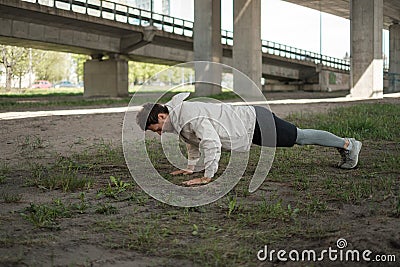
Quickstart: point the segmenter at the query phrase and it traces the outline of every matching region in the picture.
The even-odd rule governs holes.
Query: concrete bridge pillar
[[[392,93],[393,92],[400,92],[400,24],[396,23],[389,26],[389,65],[389,85],[388,92]]]
[[[91,60],[86,61],[84,65],[84,97],[102,96],[121,97],[128,96],[128,63],[125,59],[121,59],[118,55],[112,55],[109,59],[103,60],[101,55],[99,56],[93,55]]]
[[[202,0],[200,1],[194,1],[194,27],[193,31],[194,61],[207,61],[220,63],[222,56],[221,33],[221,0]],[[205,80],[211,82],[211,84],[201,83],[196,83],[195,88],[195,94],[198,96],[204,96],[221,93],[221,78],[222,72],[220,68],[215,68],[215,65],[210,65],[205,63],[195,64],[195,71],[196,79]],[[211,70],[210,67],[214,67]]]
[[[351,87],[350,96],[368,98],[379,98],[383,97],[383,70],[382,47],[383,12],[383,0],[351,0],[350,8],[351,18]]]
[[[261,0],[233,0],[233,27],[234,31],[233,40],[233,67],[247,75],[254,83],[254,86],[261,90],[262,64],[261,35]],[[257,88],[244,88],[247,86],[237,77],[241,77],[234,74],[234,90],[239,93],[250,95]]]

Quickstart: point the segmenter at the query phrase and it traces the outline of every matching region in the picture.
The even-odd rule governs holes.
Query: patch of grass
[[[323,200],[322,200],[317,196],[315,196],[308,193],[306,203],[303,203],[304,208],[302,208],[302,212],[303,211],[308,215],[315,215],[316,213],[325,212],[327,209],[327,203]]]
[[[5,203],[15,203],[19,202],[22,198],[22,195],[21,194],[9,193],[4,193],[3,195],[3,199]]]
[[[100,221],[95,224],[94,229],[103,233],[108,233],[121,235],[121,241],[117,242],[110,238],[108,246],[114,248],[124,248],[146,253],[155,253],[160,249],[160,244],[165,242],[172,233],[169,226],[160,222],[158,216],[151,214],[149,217],[141,218],[132,217],[128,219],[124,219],[120,220],[112,219],[108,221]],[[147,221],[145,223],[141,222],[143,218]]]
[[[26,220],[33,224],[35,227],[42,228],[47,228],[54,229],[58,228],[56,221],[57,218],[67,217],[71,217],[71,213],[69,209],[60,200],[56,200],[53,204],[49,205],[43,204],[32,204],[26,208],[24,213],[21,213],[21,216]]]
[[[91,155],[87,155],[89,157],[84,160],[90,160],[90,158],[95,159],[95,161],[92,160],[94,165],[95,164],[107,164],[107,166],[116,165],[125,165],[125,161],[123,153],[121,148],[113,146],[110,142],[101,141],[100,143],[94,145],[95,153]]]
[[[40,137],[35,135],[30,135],[26,136],[22,137],[24,138],[19,138],[19,147],[20,147],[22,151],[29,152],[31,152],[37,149],[45,148],[49,145]]]
[[[0,165],[0,174],[5,174],[10,172],[10,168],[8,164],[4,162],[1,162]]]
[[[97,208],[95,212],[99,214],[109,215],[118,213],[118,209],[116,207],[106,203],[107,204],[100,204],[98,208]]]
[[[24,108],[47,107],[58,107],[58,106],[62,107],[69,106],[69,107],[76,106],[98,106],[121,105],[126,105],[130,102],[130,98],[115,99],[88,99],[83,97],[76,99],[46,99],[42,98],[38,100],[33,99],[31,100],[17,100],[19,99],[13,100],[14,99],[4,100],[0,101],[0,110],[10,110],[18,108]]]
[[[391,176],[386,177],[374,177],[358,179],[357,178],[348,180],[338,179],[335,181],[332,179],[328,179],[324,181],[322,186],[325,190],[325,194],[326,194],[334,199],[342,201],[349,203],[358,204],[363,200],[368,199],[375,199],[380,201],[388,196],[393,195],[394,191],[396,187],[396,183]]]
[[[93,183],[93,179],[88,177],[84,175],[83,176],[78,173],[78,168],[72,165],[59,165],[57,164],[53,166],[47,167],[40,164],[33,164],[31,168],[31,177],[27,179],[27,184],[32,186],[36,186],[43,189],[50,190],[62,189],[65,192],[69,192],[77,190],[85,189],[89,189]]]
[[[293,219],[299,211],[299,209],[298,208],[294,208],[289,204],[286,205],[282,204],[282,199],[280,199],[273,203],[267,202],[266,200],[262,202],[259,206],[258,212],[261,213],[265,214],[270,218],[276,219],[283,220],[283,221]]]
[[[52,88],[48,89],[38,88],[27,88],[29,89],[16,90],[12,90],[8,92],[1,92],[0,94],[0,98],[19,98],[40,97],[63,96],[65,96],[83,95],[83,88]]]
[[[294,184],[295,188],[299,191],[305,191],[309,189],[310,187],[310,181],[308,177],[297,176],[299,177],[295,178]]]
[[[144,205],[148,203],[150,199],[149,200],[149,196],[142,191],[138,191],[140,192],[132,192],[129,198],[129,202],[130,201],[139,205]]]
[[[113,176],[110,176],[110,180],[107,187],[99,190],[98,195],[98,196],[105,195],[106,197],[110,197],[116,199],[118,199],[122,193],[126,192],[126,191],[133,186],[130,183],[122,181],[120,178],[117,178]]]
[[[0,184],[4,184],[6,182],[7,176],[8,174],[9,176],[10,170],[9,166],[5,163],[1,162],[3,163],[0,163]]]

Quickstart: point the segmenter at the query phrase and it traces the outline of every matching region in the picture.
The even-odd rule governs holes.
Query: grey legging
[[[301,145],[317,145],[331,147],[343,148],[345,144],[345,139],[337,136],[329,132],[321,130],[307,129],[301,129],[297,128],[297,135],[296,144]]]

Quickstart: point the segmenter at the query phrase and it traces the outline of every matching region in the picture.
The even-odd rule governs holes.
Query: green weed
[[[309,189],[310,187],[310,181],[308,177],[305,176],[296,178],[294,184],[295,188],[299,191],[305,191]]]
[[[30,222],[35,226],[41,228],[47,228],[56,229],[58,226],[56,222],[56,218],[70,217],[71,213],[69,209],[60,200],[56,200],[53,204],[49,205],[43,204],[35,205],[37,204],[32,204],[27,208],[25,210],[26,213],[21,213],[21,216],[25,219]]]
[[[193,228],[192,235],[197,236],[199,233],[199,227],[195,224],[193,224]]]
[[[67,165],[63,165],[60,163],[58,163],[53,166],[49,167],[38,164],[33,164],[31,167],[31,177],[27,181],[28,185],[32,185],[41,188],[49,190],[61,189],[65,192],[69,192],[74,191],[80,189],[89,189],[93,183],[93,179],[90,178],[84,175],[80,175],[78,171],[80,169],[72,164]]]
[[[305,205],[303,210],[305,211],[307,215],[314,215],[319,212],[324,212],[327,210],[327,206],[326,202],[322,200],[315,196],[312,196],[310,193],[307,197],[308,200]]]
[[[227,216],[230,217],[233,213],[238,211],[240,207],[239,206],[237,202],[237,197],[235,196],[229,196],[227,197],[228,207]]]
[[[109,204],[101,204],[96,210],[95,212],[99,214],[102,214],[109,215],[118,213],[118,209],[116,207]]]
[[[118,199],[119,195],[124,192],[128,189],[131,188],[131,184],[127,182],[125,182],[120,179],[113,176],[110,176],[110,182],[109,180],[108,185],[106,188],[99,190],[98,194],[99,196],[104,195],[107,197],[111,197],[117,199]]]
[[[79,201],[78,203],[73,205],[73,206],[79,213],[84,214],[88,207],[88,205],[85,199],[85,193],[83,192],[82,191],[79,195]]]
[[[140,192],[132,192],[129,198],[128,199],[133,202],[139,205],[144,205],[148,203],[149,199],[148,195]]]
[[[1,174],[0,175],[0,184],[4,184],[6,181],[7,177],[5,175]]]
[[[5,183],[8,175],[9,175],[10,171],[10,170],[9,166],[5,163],[0,163],[0,184],[1,184]]]
[[[270,203],[265,200],[258,205],[258,214],[262,214],[268,218],[273,219],[277,219],[285,221],[295,218],[297,214],[301,211],[297,208],[293,208],[289,203],[286,207],[282,203],[282,199],[280,199],[274,203]]]
[[[28,136],[24,136],[23,138],[19,138],[19,146],[21,149],[22,150],[27,152],[31,152],[38,149],[45,148],[49,145],[48,144],[47,142],[42,139],[44,138],[34,135],[30,135]]]

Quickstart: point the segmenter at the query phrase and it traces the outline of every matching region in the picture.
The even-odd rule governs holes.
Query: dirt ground
[[[16,201],[6,201],[4,197],[0,201],[0,266],[192,266],[196,264],[183,257],[169,258],[159,257],[138,251],[118,248],[110,249],[113,243],[108,234],[88,228],[88,224],[93,226],[93,216],[73,216],[67,220],[62,220],[59,227],[63,230],[52,231],[35,227],[20,216],[31,203],[47,203],[51,200],[60,198],[65,202],[74,201],[79,198],[79,193],[68,193],[61,190],[49,190],[26,185],[26,177],[30,175],[26,167],[33,162],[47,163],[53,160],[55,155],[64,157],[98,148],[98,144],[106,144],[112,146],[120,146],[124,113],[41,117],[35,118],[0,121],[0,161],[4,168],[11,169],[12,177],[5,176],[5,181],[0,186],[0,195],[20,196]],[[380,221],[370,219],[364,212],[368,208],[367,204],[362,207],[346,204],[339,208],[340,217],[336,223],[332,223],[332,217],[318,217],[321,229],[328,225],[333,233],[339,228],[345,233],[352,237],[352,242],[371,245],[375,248],[381,248],[383,252],[395,251],[400,258],[400,242],[399,219],[391,217],[380,217]],[[354,103],[318,103],[316,104],[301,104],[271,105],[271,109],[279,116],[284,118],[291,113],[320,113],[334,107],[351,105]],[[119,210],[119,218],[127,218],[133,207],[131,202],[119,202],[115,203]],[[335,242],[338,236],[331,236],[324,239],[314,239],[307,244],[310,246],[325,247]],[[106,186],[108,181],[102,181],[87,192],[87,198],[96,205],[96,194],[101,186]],[[400,104],[400,98],[361,101],[366,103],[375,102]],[[271,190],[279,190],[280,182],[269,182]],[[359,226],[365,228],[356,235],[351,235],[351,231],[355,231]],[[290,246],[294,246],[301,241],[294,239]],[[102,242],[110,242],[110,246],[98,245]],[[144,205],[141,209],[150,209]]]

